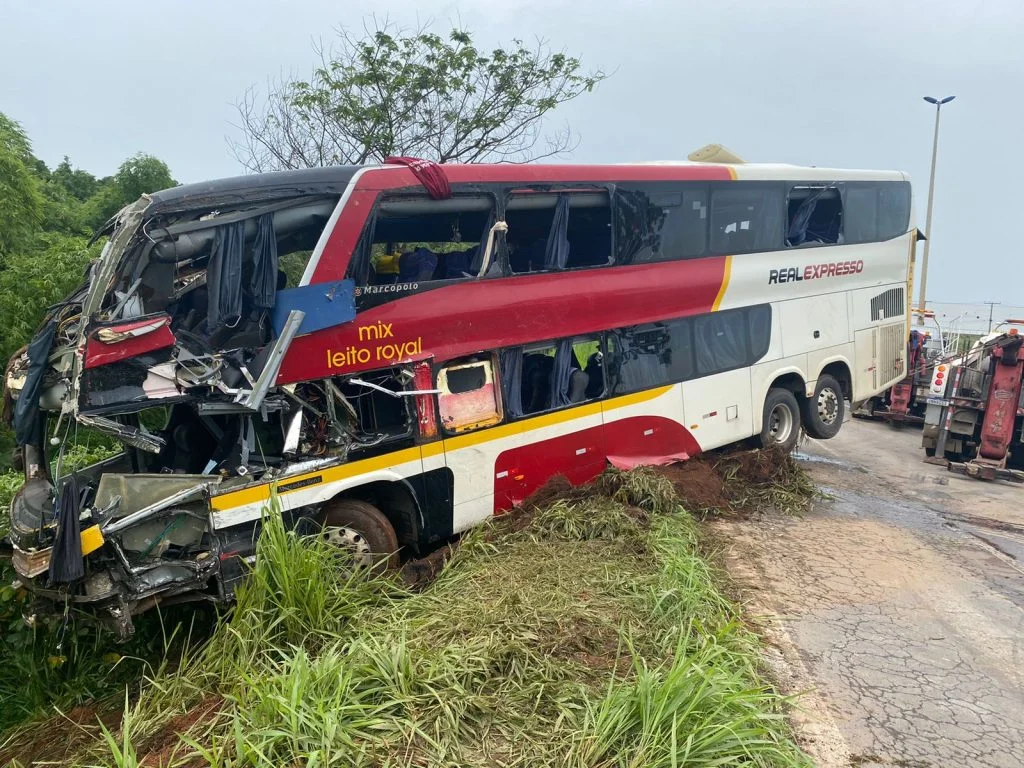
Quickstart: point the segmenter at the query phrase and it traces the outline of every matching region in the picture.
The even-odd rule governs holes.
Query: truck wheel
[[[326,541],[351,553],[358,568],[396,569],[399,564],[399,547],[395,530],[382,512],[369,503],[351,499],[343,499],[330,502],[325,507],[323,519],[323,535]]]
[[[845,412],[845,404],[841,386],[836,379],[828,375],[819,377],[812,397],[804,400],[802,404],[804,428],[811,437],[821,440],[832,438],[838,433],[842,425]]]
[[[777,388],[769,390],[764,404],[762,426],[759,441],[763,448],[777,447],[787,452],[791,451],[795,446],[799,435],[801,423],[800,410],[794,394],[788,390]]]

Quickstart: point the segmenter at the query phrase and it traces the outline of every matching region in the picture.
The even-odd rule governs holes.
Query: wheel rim
[[[793,415],[788,407],[781,403],[774,406],[769,417],[769,434],[772,441],[778,443],[784,444],[790,437],[793,431],[794,425],[794,420]]]
[[[355,529],[343,526],[325,526],[323,530],[324,539],[330,544],[350,553],[356,566],[360,568],[373,566],[374,558],[369,543],[363,535]]]
[[[830,426],[835,423],[839,412],[839,402],[837,394],[830,388],[825,388],[819,392],[816,403],[819,420],[824,424]]]

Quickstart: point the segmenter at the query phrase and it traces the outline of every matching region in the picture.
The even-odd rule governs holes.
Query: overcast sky
[[[184,0],[155,4],[136,0],[73,2],[0,0],[0,110],[23,124],[40,156],[52,167],[67,153],[74,164],[98,175],[111,174],[126,157],[141,150],[164,159],[180,182],[240,173],[227,145],[236,102],[249,86],[281,73],[306,74],[314,61],[310,43],[340,24],[358,27],[370,12],[404,24],[433,19],[440,30],[457,19],[486,46],[512,38],[545,38],[613,76],[592,94],[557,111],[553,120],[571,124],[582,136],[578,149],[564,160],[599,162],[682,158],[706,143],[720,142],[748,160],[840,167],[898,169],[912,173],[919,224],[923,229],[934,112],[920,97],[957,95],[943,111],[928,295],[933,300],[1021,302],[1019,233],[994,226],[1024,221],[1020,139],[1024,122],[1024,6],[1010,0],[867,0],[637,1],[630,4],[600,0],[418,0],[294,0],[288,3],[263,0]]]

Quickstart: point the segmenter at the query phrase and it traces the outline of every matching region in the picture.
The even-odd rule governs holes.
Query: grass
[[[789,453],[773,450],[725,452],[715,465],[715,471],[721,475],[724,487],[733,508],[743,510],[770,508],[784,514],[796,514],[806,511],[815,500],[831,498],[817,488],[807,473]]]
[[[702,551],[697,523],[680,507],[670,482],[653,471],[605,473],[586,494],[574,493],[520,519],[504,519],[470,532],[435,583],[421,592],[410,592],[385,579],[369,580],[351,572],[323,541],[299,539],[270,514],[259,542],[256,567],[240,592],[237,607],[203,648],[186,654],[177,670],[154,673],[125,707],[120,726],[98,729],[90,742],[57,760],[67,765],[360,766],[555,766],[621,768],[736,765],[785,766],[809,764],[790,739],[784,717],[786,703],[760,676],[757,638],[744,628],[737,608],[724,596]],[[30,755],[40,732],[30,724],[9,734],[0,754]]]

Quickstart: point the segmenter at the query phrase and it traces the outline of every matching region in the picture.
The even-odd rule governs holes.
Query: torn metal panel
[[[304,312],[304,318],[297,333],[306,334],[354,320],[356,315],[354,281],[347,279],[331,283],[310,285],[278,291],[275,305],[271,314],[272,325],[276,334],[281,334],[291,312],[295,310]]]
[[[297,334],[305,315],[302,310],[292,310],[278,339],[270,349],[265,365],[248,397],[244,399],[243,404],[251,410],[257,410],[265,397],[267,391],[276,380],[283,359],[292,341]]]
[[[120,518],[116,518],[102,526],[102,530],[105,536],[110,536],[133,526],[173,506],[187,502],[203,495],[209,487],[219,482],[220,478],[214,477],[207,477],[204,482],[196,484],[172,494],[133,513]]]
[[[153,453],[158,453],[167,444],[163,438],[100,416],[87,416],[81,413],[77,419],[82,424],[92,427],[121,441],[128,445]]]
[[[104,326],[91,333],[86,343],[84,368],[89,369],[174,346],[176,339],[170,327],[171,319],[168,315],[162,313],[151,318],[139,319],[126,323]]]

